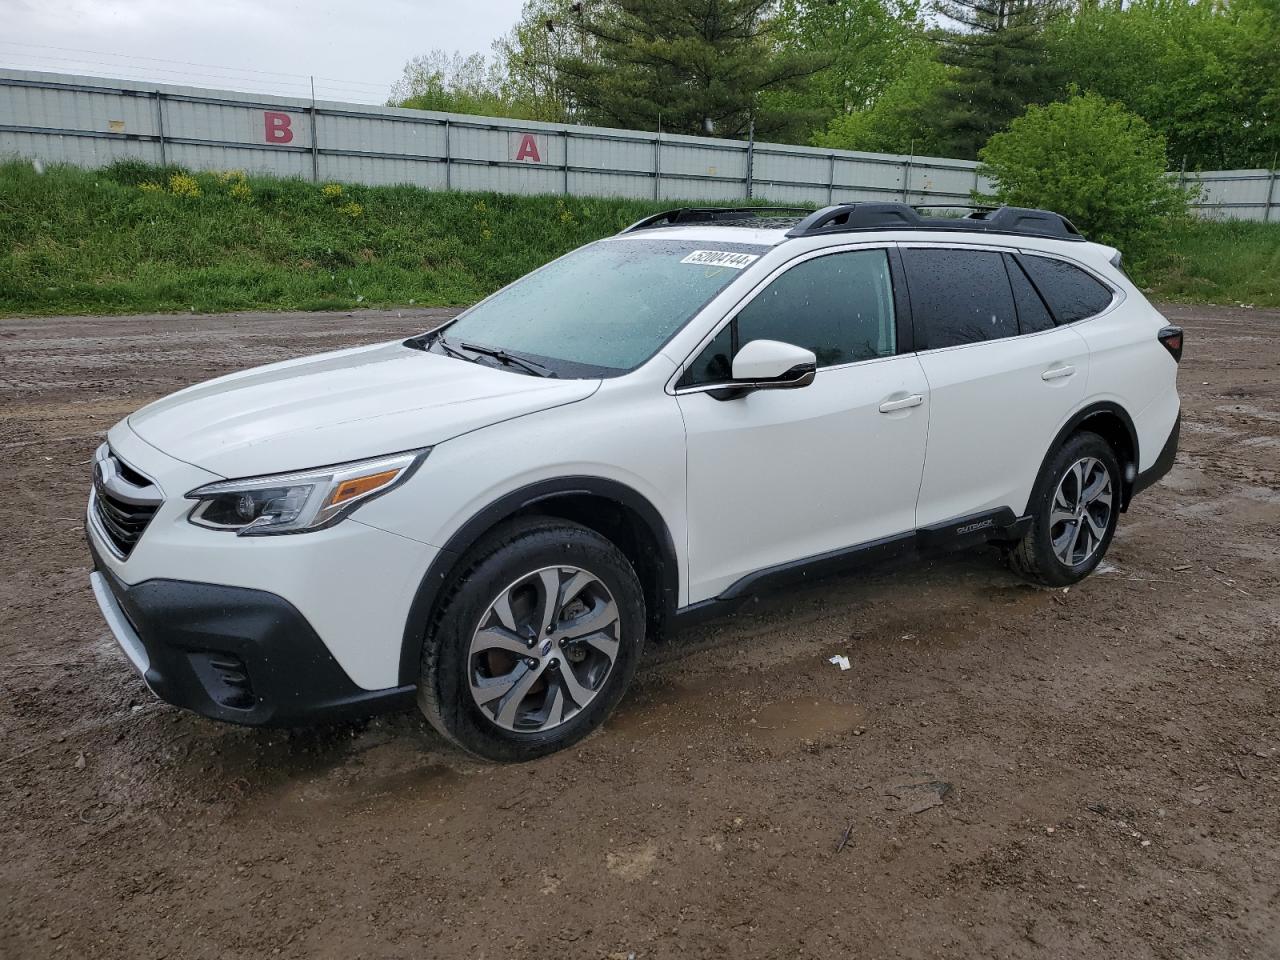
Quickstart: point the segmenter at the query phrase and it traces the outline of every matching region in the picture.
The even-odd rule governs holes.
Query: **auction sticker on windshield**
[[[724,251],[704,250],[696,250],[684,257],[681,263],[726,267],[737,269],[742,269],[758,259],[760,255]]]

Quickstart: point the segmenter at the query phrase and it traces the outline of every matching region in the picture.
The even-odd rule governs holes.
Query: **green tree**
[[[998,203],[1052,209],[1064,215],[1096,241],[1124,248],[1127,253],[1141,257],[1151,251],[1160,232],[1187,214],[1190,192],[1178,188],[1166,174],[1167,162],[1164,139],[1142,119],[1096,94],[1086,94],[1042,107],[1032,106],[1005,131],[992,136],[981,152],[982,172],[995,182],[994,198]]]
[[[481,54],[464,55],[437,49],[413,59],[405,65],[403,76],[392,88],[388,105],[427,110],[495,116],[519,116],[512,105],[503,95],[501,89],[502,77],[500,69]]]
[[[936,119],[927,107],[947,82],[949,69],[936,59],[931,50],[923,49],[900,65],[896,78],[878,95],[870,106],[836,116],[813,139],[815,145],[831,148],[874,152],[927,155],[942,155],[944,149]]]
[[[572,100],[585,119],[621,127],[653,129],[661,116],[662,129],[687,134],[743,136],[754,121],[757,135],[767,137],[794,125],[793,115],[763,100],[762,94],[791,87],[825,65],[823,57],[782,44],[778,20],[770,16],[774,0],[617,0],[596,5],[577,4],[574,19],[592,56],[572,55],[560,59],[556,65]]]
[[[1094,91],[1125,104],[1165,136],[1175,165],[1185,158],[1193,170],[1270,166],[1280,146],[1280,5],[1274,0],[1107,0],[1081,7],[1073,16],[1058,19],[1046,29],[1047,53],[1059,73],[1083,91]]]
[[[765,92],[763,101],[780,112],[790,110],[796,119],[789,136],[797,140],[810,139],[814,132],[835,119],[867,109],[900,76],[905,64],[909,64],[928,43],[918,0],[781,0],[776,16],[779,27],[779,42],[791,49],[804,52],[824,61],[827,65],[802,82],[782,91]]]
[[[1056,87],[1044,56],[1043,27],[1055,7],[1053,0],[941,0],[937,10],[954,27],[939,34],[941,62],[953,68],[949,82],[940,89],[931,106],[938,116],[938,141],[946,156],[973,158],[990,136],[1024,111],[1028,104],[1047,101]]]
[[[491,59],[481,54],[465,55],[438,50],[415,58],[405,65],[404,74],[394,87],[388,104],[421,109],[566,123],[575,119],[574,105],[557,67],[558,60],[570,56],[590,60],[590,47],[579,30],[572,29],[575,0],[526,0],[520,20],[503,36],[493,42]]]
[[[494,42],[493,51],[503,73],[501,88],[509,102],[520,104],[532,114],[530,118],[558,122],[568,122],[577,118],[576,105],[558,66],[560,60],[571,59],[592,63],[595,59],[591,38],[577,27],[578,17],[575,8],[582,6],[574,0],[526,0],[520,19],[505,36]]]

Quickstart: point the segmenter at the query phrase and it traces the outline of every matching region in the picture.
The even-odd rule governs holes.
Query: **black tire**
[[[571,746],[600,725],[620,700],[633,677],[643,649],[646,621],[642,587],[630,563],[612,542],[589,528],[557,518],[531,517],[509,522],[481,539],[462,560],[428,629],[423,655],[418,695],[420,709],[434,728],[453,743],[481,757],[499,762],[520,762],[534,759]],[[619,643],[611,667],[585,707],[559,725],[544,732],[504,729],[482,710],[472,695],[469,677],[471,640],[493,603],[506,586],[535,571],[562,564],[586,570],[605,586],[617,606]]]
[[[1031,527],[1009,553],[1011,567],[1024,578],[1040,585],[1058,587],[1074,584],[1090,574],[1102,560],[1114,535],[1120,511],[1121,489],[1121,472],[1114,450],[1100,435],[1088,431],[1081,431],[1071,436],[1049,459],[1041,473],[1028,505],[1028,513],[1032,519]],[[1109,475],[1111,502],[1104,533],[1090,554],[1074,563],[1067,563],[1054,550],[1051,518],[1058,489],[1073,465],[1090,458],[1099,462]]]

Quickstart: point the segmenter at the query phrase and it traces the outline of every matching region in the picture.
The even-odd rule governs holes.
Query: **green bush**
[[[186,172],[176,165],[160,166],[152,165],[137,159],[123,159],[114,162],[103,170],[104,175],[116,182],[126,186],[139,186],[144,183],[167,183],[171,176]]]
[[[979,154],[983,173],[995,181],[994,199],[1001,204],[1052,209],[1064,215],[1093,240],[1121,248],[1129,256],[1140,260],[1153,254],[1163,233],[1187,216],[1192,192],[1180,189],[1167,175],[1165,141],[1137,116],[1093,93],[1041,107],[1031,107],[1006,130],[993,136]]]

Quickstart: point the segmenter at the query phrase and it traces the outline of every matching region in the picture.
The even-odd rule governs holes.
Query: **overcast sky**
[[[105,76],[299,96],[306,95],[309,74],[315,76],[318,98],[383,103],[408,58],[435,48],[488,53],[491,42],[509,29],[519,16],[522,0],[179,0],[0,0],[0,66]]]

